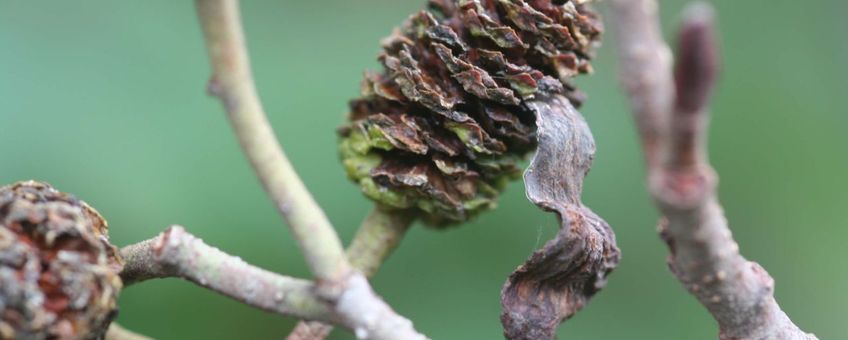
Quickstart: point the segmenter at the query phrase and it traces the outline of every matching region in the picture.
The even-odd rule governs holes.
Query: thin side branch
[[[413,216],[406,211],[392,210],[375,207],[362,223],[346,252],[351,265],[369,278],[373,276],[385,260],[399,244],[413,220]],[[332,331],[333,327],[328,324],[315,321],[300,321],[286,339],[291,340],[318,340],[325,339]]]
[[[210,94],[219,97],[225,106],[229,119],[243,151],[253,167],[265,190],[287,222],[303,253],[314,276],[321,282],[337,282],[349,273],[349,268],[343,252],[342,244],[329,221],[302,182],[284,153],[267,119],[255,88],[248,58],[237,0],[196,0],[196,6],[204,32],[213,71],[208,87]]]
[[[238,0],[196,0],[196,6],[204,33],[213,71],[209,86],[210,93],[220,98],[224,105],[241,146],[268,194],[286,220],[304,255],[317,283],[314,292],[332,307],[335,313],[359,338],[374,339],[421,339],[425,337],[415,331],[410,321],[398,315],[374,293],[363,275],[353,270],[348,262],[338,236],[325,215],[301,181],[283,152],[266,117],[253,82],[238,6]]]
[[[109,327],[105,335],[105,340],[153,340],[152,338],[133,332],[124,328],[118,324],[113,322]]]
[[[126,263],[120,275],[126,286],[151,279],[175,277],[184,279],[249,305],[269,312],[313,320],[338,322],[331,311],[313,293],[313,284],[308,281],[279,275],[251,265],[240,259],[208,245],[179,226],[172,226],[156,237],[122,248],[121,254]]]
[[[673,77],[668,48],[661,38],[656,0],[612,0],[611,6],[618,39],[622,83],[629,94],[633,113],[641,135],[647,163],[650,190],[663,216],[660,226],[661,235],[670,247],[669,267],[680,281],[708,310],[720,325],[719,339],[816,339],[813,335],[801,331],[779,307],[773,295],[774,281],[763,268],[741,256],[716,195],[717,177],[708,161],[706,143],[709,98],[712,91],[717,65],[717,55],[713,32],[712,10],[707,4],[695,4],[688,9],[680,34],[679,55]]]
[[[346,251],[350,263],[367,277],[371,277],[376,274],[379,268],[386,259],[397,247],[413,222],[413,216],[406,211],[386,210],[376,206],[363,221],[360,227]]]

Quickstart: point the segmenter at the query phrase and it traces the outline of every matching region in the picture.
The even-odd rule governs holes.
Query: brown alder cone
[[[494,207],[498,196],[508,182],[519,177],[518,162],[536,146],[535,117],[527,102],[556,94],[565,96],[577,107],[585,97],[570,82],[575,75],[592,72],[589,61],[603,29],[596,14],[583,1],[525,0],[430,0],[428,10],[414,15],[382,43],[383,51],[378,58],[384,67],[383,73],[366,73],[361,97],[350,103],[349,123],[340,129],[342,159],[349,177],[359,185],[366,196],[384,206],[416,210],[427,223],[436,226],[466,221],[478,213]]]
[[[115,248],[108,241],[107,224],[99,214],[85,203],[68,194],[62,193],[43,183],[27,181],[0,188],[0,339],[96,339],[101,337],[117,312],[116,299],[122,284],[118,274],[122,265]]]

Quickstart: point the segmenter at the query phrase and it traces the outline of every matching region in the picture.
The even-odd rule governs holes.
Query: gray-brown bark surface
[[[815,339],[814,335],[801,331],[781,309],[774,297],[774,281],[760,265],[744,258],[732,236],[716,194],[717,176],[708,161],[706,138],[709,114],[707,106],[713,86],[718,62],[713,32],[712,9],[704,4],[696,4],[689,8],[680,32],[677,63],[672,77],[671,55],[661,36],[657,14],[657,3],[653,0],[612,0],[611,5],[618,38],[621,67],[621,80],[630,97],[633,113],[641,135],[648,171],[649,188],[663,217],[660,223],[661,236],[668,244],[671,253],[668,260],[670,269],[691,294],[695,296],[718,322],[720,339]]]

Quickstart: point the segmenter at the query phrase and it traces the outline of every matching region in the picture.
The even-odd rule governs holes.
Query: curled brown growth
[[[579,201],[584,178],[590,168],[595,150],[594,140],[588,127],[580,114],[565,97],[556,95],[542,100],[530,102],[528,106],[535,112],[538,130],[538,150],[524,176],[527,198],[541,208],[556,213],[561,223],[560,229],[555,238],[549,241],[510,276],[503,289],[501,298],[503,309],[501,317],[507,339],[554,339],[557,326],[584,306],[593,295],[605,285],[607,277],[619,261],[620,253],[616,245],[614,233],[607,223]]]

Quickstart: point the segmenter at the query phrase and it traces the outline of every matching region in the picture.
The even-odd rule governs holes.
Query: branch
[[[398,245],[413,221],[412,215],[405,211],[384,209],[380,207],[375,207],[362,223],[358,231],[347,250],[347,256],[352,266],[369,278],[375,274],[380,266]],[[286,340],[318,340],[326,338],[331,332],[333,328],[330,324],[312,321],[300,321]]]
[[[227,254],[205,243],[178,226],[173,226],[154,238],[121,248],[121,254],[126,263],[121,275],[122,279],[128,285],[156,278],[179,277],[259,309],[278,314],[331,323],[352,329],[361,339],[421,339],[425,337],[415,334],[410,322],[394,314],[392,310],[375,295],[362,275],[352,275],[344,282],[345,288],[335,302],[334,309],[328,309],[325,302],[315,294],[315,286],[309,281],[282,276],[250,265],[239,258]]]
[[[197,0],[196,5],[203,29],[213,70],[208,86],[210,94],[219,97],[227,110],[228,117],[243,151],[253,167],[264,188],[288,224],[306,258],[310,269],[319,282],[336,282],[346,276],[350,270],[344,254],[342,245],[328,219],[307,190],[284,153],[267,119],[255,88],[246,49],[237,0]]]
[[[286,221],[306,258],[310,269],[317,280],[315,294],[332,307],[337,316],[360,338],[375,339],[420,339],[425,337],[415,331],[410,321],[398,315],[374,293],[363,275],[353,270],[348,262],[339,239],[324,213],[316,203],[301,181],[283,152],[266,117],[254,85],[245,44],[237,0],[196,0],[196,6],[203,30],[213,71],[213,75],[209,83],[209,92],[221,99],[243,151],[252,165],[264,188]]]
[[[313,320],[318,320],[338,322],[324,304],[313,295],[313,283],[305,280],[282,276],[248,264],[239,258],[225,253],[218,249],[208,245],[179,226],[172,226],[154,238],[124,247],[121,254],[126,263],[120,275],[126,286],[151,279],[174,277],[181,278],[249,305],[269,312]]]
[[[780,308],[773,295],[774,281],[763,268],[741,256],[729,228],[716,194],[717,177],[708,161],[706,146],[708,114],[707,104],[713,87],[717,64],[716,48],[713,35],[712,9],[707,4],[694,4],[688,10],[680,33],[679,52],[674,78],[672,76],[669,50],[661,37],[655,0],[612,0],[611,4],[618,40],[622,84],[629,93],[633,113],[641,135],[647,163],[649,187],[663,218],[660,224],[661,235],[670,247],[669,266],[678,279],[706,308],[719,323],[719,339],[815,339],[814,335],[805,333],[796,326]]]
[[[105,335],[105,340],[153,340],[152,338],[130,331],[113,322],[109,327]]]
[[[661,129],[666,124],[665,119],[673,100],[673,91],[671,69],[672,56],[670,50],[663,40],[657,15],[657,3],[653,0],[611,0],[610,5],[617,35],[620,81],[629,95],[631,107],[643,146],[646,161],[650,165],[656,162]]]
[[[413,216],[406,211],[392,210],[384,210],[380,207],[375,207],[362,223],[346,252],[348,259],[353,266],[367,277],[374,276],[381,265],[400,243],[413,221]]]

